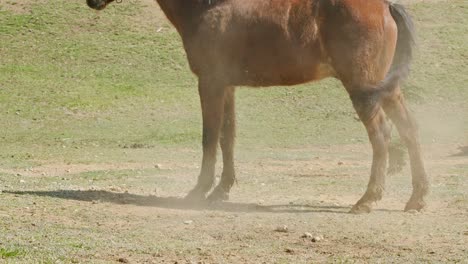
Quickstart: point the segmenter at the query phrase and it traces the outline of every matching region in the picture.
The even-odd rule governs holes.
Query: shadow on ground
[[[455,154],[451,155],[451,156],[455,157],[468,156],[468,146],[460,146],[462,147],[458,147],[458,150],[459,152]]]
[[[277,213],[333,213],[344,214],[348,213],[350,207],[329,205],[299,205],[295,204],[279,205],[262,205],[251,203],[219,202],[214,203],[202,202],[196,203],[177,197],[168,197],[146,196],[128,193],[121,193],[99,190],[87,190],[83,191],[77,190],[59,190],[55,191],[2,191],[6,194],[23,195],[32,195],[36,196],[57,198],[70,200],[90,202],[99,202],[154,207],[171,209],[194,210],[208,210],[230,212],[254,212]]]

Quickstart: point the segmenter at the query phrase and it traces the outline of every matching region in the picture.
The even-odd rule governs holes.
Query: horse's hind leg
[[[408,148],[408,153],[409,153],[412,176],[413,193],[405,208],[405,211],[412,210],[422,210],[425,206],[424,198],[427,194],[429,190],[429,185],[422,158],[418,136],[417,127],[416,123],[407,108],[403,95],[402,95],[399,87],[395,89],[393,94],[385,99],[383,106],[387,114],[395,124],[399,132],[401,138]]]
[[[208,200],[213,201],[229,200],[229,192],[235,181],[234,156],[235,127],[236,120],[235,115],[235,87],[228,87],[226,90],[224,100],[224,113],[223,124],[221,129],[220,144],[222,150],[223,162],[223,170],[220,182],[208,197]]]
[[[354,106],[359,116],[366,128],[373,150],[373,157],[371,170],[371,174],[367,189],[365,193],[359,201],[355,204],[351,210],[352,213],[367,213],[371,211],[373,202],[381,200],[385,186],[385,181],[388,152],[388,144],[389,146],[391,128],[383,110],[379,104],[380,97],[378,93],[360,92],[356,92],[350,95]]]

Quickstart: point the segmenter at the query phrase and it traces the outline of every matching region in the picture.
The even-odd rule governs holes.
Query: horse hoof
[[[192,204],[198,204],[202,203],[206,201],[205,193],[204,193],[197,189],[194,189],[188,193],[184,198],[185,201]]]
[[[229,193],[225,191],[220,189],[221,188],[215,188],[215,190],[208,196],[207,200],[210,202],[218,202],[225,201],[229,200]]]
[[[410,200],[406,205],[404,211],[407,212],[417,211],[420,212],[424,209],[426,205],[424,201],[412,201]]]
[[[363,203],[365,204],[357,204],[353,206],[349,213],[354,214],[359,214],[370,213],[371,211],[372,210],[370,205]]]

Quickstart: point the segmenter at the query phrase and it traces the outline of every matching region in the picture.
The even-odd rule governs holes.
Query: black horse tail
[[[386,77],[380,85],[381,90],[385,93],[391,93],[397,87],[400,82],[408,77],[413,54],[413,50],[415,43],[415,30],[413,22],[405,7],[399,4],[389,2],[390,12],[396,23],[398,31],[396,48],[393,60],[392,65]]]
[[[394,3],[389,3],[390,12],[396,23],[398,31],[396,49],[391,68],[385,79],[381,85],[383,96],[392,94],[395,88],[399,85],[401,81],[407,78],[409,74],[411,61],[413,56],[413,50],[415,43],[415,30],[413,22],[409,14],[402,5]],[[389,161],[388,174],[394,174],[400,172],[406,164],[404,146],[399,142],[392,141],[389,147]]]

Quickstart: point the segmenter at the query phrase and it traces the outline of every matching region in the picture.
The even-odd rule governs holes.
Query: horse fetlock
[[[222,188],[228,192],[229,192],[233,185],[237,182],[236,177],[234,171],[230,172],[223,172],[221,178],[221,180],[217,187]]]
[[[427,180],[422,180],[422,181],[415,183],[413,183],[413,196],[418,196],[422,197],[427,195],[430,191],[429,182],[428,184]]]
[[[229,191],[227,191],[223,188],[221,186],[217,186],[213,191],[207,198],[208,201],[212,202],[225,201],[229,200]]]
[[[374,185],[376,186],[369,186],[365,194],[361,200],[365,201],[374,202],[380,201],[383,197],[384,189],[384,187],[379,185]]]
[[[198,202],[205,201],[206,199],[206,195],[208,191],[209,190],[204,190],[207,188],[202,188],[197,185],[194,189],[193,189],[186,195],[184,199],[191,202]]]
[[[422,183],[416,184],[413,185],[413,192],[410,199],[409,200],[406,205],[404,210],[407,212],[408,211],[414,210],[419,211],[423,210],[426,206],[426,202],[424,200],[425,196],[429,193],[429,185],[426,181]]]
[[[413,184],[413,191],[410,199],[408,203],[414,202],[416,203],[419,201],[423,201],[425,197],[429,194],[429,185],[427,184]]]

